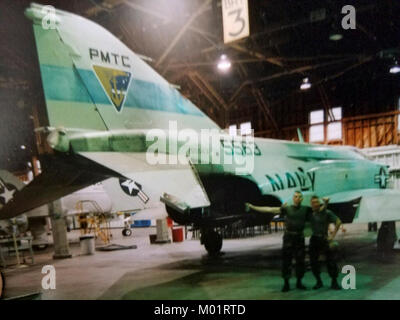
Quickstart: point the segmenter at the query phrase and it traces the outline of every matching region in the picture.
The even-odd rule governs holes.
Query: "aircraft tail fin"
[[[25,12],[26,16],[33,21],[33,25],[50,126],[94,130],[169,128],[169,121],[177,121],[178,128],[219,128],[216,124],[188,100],[137,55],[133,52],[116,37],[99,25],[82,17],[47,6],[32,4]]]

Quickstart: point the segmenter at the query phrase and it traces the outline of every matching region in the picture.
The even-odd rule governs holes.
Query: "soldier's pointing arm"
[[[259,206],[255,206],[249,203],[246,203],[246,207],[247,207],[250,209],[254,210],[258,212],[265,213],[280,214],[281,212],[281,207],[275,207]]]

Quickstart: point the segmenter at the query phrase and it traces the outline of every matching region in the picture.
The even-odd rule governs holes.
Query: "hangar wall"
[[[324,143],[340,145],[349,145],[364,148],[389,145],[392,144],[398,144],[399,138],[398,121],[399,111],[393,111],[384,113],[351,117],[342,119],[343,130],[342,139],[333,141],[326,141]],[[268,137],[272,137],[287,140],[298,140],[297,135],[297,128],[301,129],[304,138],[307,142],[309,139],[309,130],[310,125],[306,124],[306,125],[303,124],[298,126],[290,126],[282,128],[278,135],[274,134],[273,130],[268,130],[259,132],[255,132],[257,136]]]
[[[321,143],[344,145],[350,145],[362,148],[381,146],[399,143],[400,86],[397,81],[386,75],[382,75],[381,79],[372,80],[375,85],[368,84],[362,85],[357,82],[346,88],[339,88],[332,84],[325,88],[321,86],[314,88],[308,92],[296,92],[283,99],[267,104],[273,119],[266,117],[260,105],[252,104],[246,108],[238,108],[230,112],[228,122],[239,126],[241,122],[251,121],[256,136],[297,141],[297,128],[301,129],[305,141],[309,141],[309,115],[311,111],[319,109],[327,110],[338,106],[342,107],[342,136],[340,140],[329,141],[325,138]],[[274,128],[273,121],[277,124],[277,129]],[[326,121],[320,124],[327,125]]]

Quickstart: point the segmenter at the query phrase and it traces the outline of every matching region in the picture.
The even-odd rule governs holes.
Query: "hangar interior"
[[[55,8],[73,13],[93,21],[108,30],[145,61],[222,128],[229,132],[245,132],[252,128],[256,137],[299,141],[298,129],[306,142],[324,145],[343,145],[361,148],[371,158],[390,166],[391,186],[400,190],[400,126],[399,23],[400,4],[393,0],[356,0],[350,2],[356,9],[356,28],[344,30],[341,26],[343,16],[342,9],[349,1],[335,0],[248,1],[250,36],[224,45],[223,36],[222,5],[220,0],[104,0],[50,1]],[[397,250],[383,261],[375,258],[377,231],[372,224],[344,225],[336,237],[342,246],[341,265],[358,263],[358,290],[335,292],[293,292],[287,295],[280,293],[279,257],[283,224],[278,223],[252,228],[238,228],[225,235],[223,255],[209,258],[197,240],[200,236],[189,228],[181,229],[186,240],[172,243],[173,231],[165,221],[141,219],[134,222],[128,213],[97,234],[97,238],[116,241],[128,249],[82,256],[79,241],[81,220],[74,216],[69,223],[73,231],[67,235],[70,245],[65,254],[73,259],[53,260],[53,248],[30,253],[36,260],[26,268],[15,268],[21,257],[11,254],[7,256],[8,265],[4,270],[9,282],[6,297],[30,295],[47,299],[186,299],[399,299],[400,274],[396,267],[400,260]],[[23,14],[31,1],[1,1],[0,6],[1,59],[0,66],[0,105],[3,112],[0,121],[0,169],[9,171],[27,183],[39,175],[52,151],[42,133],[34,130],[48,125],[45,101],[32,24]],[[53,263],[59,271],[57,290],[43,290],[40,286],[42,276],[39,266]],[[45,220],[46,233],[58,229],[57,222]],[[92,228],[103,229],[106,220],[93,219]],[[164,231],[166,243],[151,244],[154,233],[161,239]],[[217,67],[225,58],[232,64],[227,71]],[[74,278],[78,273],[81,290],[77,296]],[[312,283],[312,275],[307,275],[306,283]],[[81,272],[84,265],[93,266]],[[103,276],[99,276],[100,270],[107,270]]]

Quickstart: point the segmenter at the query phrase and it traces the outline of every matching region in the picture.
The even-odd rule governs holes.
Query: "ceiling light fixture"
[[[331,26],[331,31],[329,35],[329,40],[334,41],[338,41],[342,39],[343,37],[342,33],[341,32],[339,27],[334,23]]]
[[[310,83],[308,78],[304,78],[301,85],[300,84],[300,89],[303,90],[307,90],[311,87],[311,83]]]
[[[332,41],[338,41],[342,39],[343,37],[343,35],[339,33],[332,33],[331,35],[330,33],[329,39]]]
[[[396,74],[400,72],[400,67],[397,62],[397,60],[393,66],[392,65],[389,72],[393,74]]]
[[[231,65],[231,63],[225,54],[221,55],[221,56],[217,66],[219,70],[225,72],[230,69]]]

